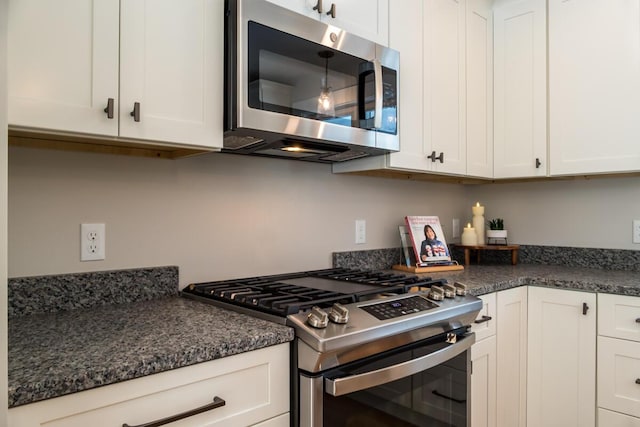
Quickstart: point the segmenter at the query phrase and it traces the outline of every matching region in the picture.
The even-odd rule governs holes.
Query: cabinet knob
[[[582,312],[583,315],[586,315],[589,309],[589,305],[588,307],[587,303],[583,303],[583,307]]]
[[[331,16],[331,18],[336,18],[336,7],[335,3],[332,3],[330,10],[326,13],[329,16]]]
[[[323,11],[322,10],[322,0],[317,0],[317,4],[313,7],[313,10],[316,10],[320,15]]]
[[[105,113],[107,113],[107,118],[109,119],[113,119],[114,117],[114,98],[108,98],[107,105],[105,109],[104,110]]]
[[[640,378],[639,378],[635,380],[636,385],[637,384],[640,384]]]
[[[131,111],[130,115],[133,117],[135,122],[140,122],[140,104],[139,102],[135,102],[133,111]]]
[[[535,167],[539,169],[542,164],[539,158],[536,158],[535,161]]]

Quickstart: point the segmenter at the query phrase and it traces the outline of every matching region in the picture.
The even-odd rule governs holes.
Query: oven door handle
[[[335,396],[339,396],[363,390],[384,384],[413,375],[436,366],[456,356],[469,349],[475,341],[475,334],[471,333],[461,338],[459,338],[456,343],[424,356],[388,367],[368,372],[340,378],[333,379],[325,378],[324,383],[326,393]]]

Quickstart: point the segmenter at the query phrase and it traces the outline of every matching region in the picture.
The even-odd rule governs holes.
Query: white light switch
[[[355,243],[358,244],[365,244],[366,242],[366,221],[363,219],[359,219],[355,221]]]
[[[457,239],[460,238],[460,221],[458,218],[454,218],[452,222],[452,237],[453,239]]]

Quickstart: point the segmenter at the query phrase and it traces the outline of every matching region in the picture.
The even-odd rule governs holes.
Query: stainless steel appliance
[[[386,426],[469,426],[470,390],[469,386],[470,368],[469,350],[475,339],[468,327],[482,307],[481,300],[466,293],[466,287],[458,283],[451,285],[445,281],[401,274],[344,269],[331,269],[271,276],[193,284],[183,290],[182,295],[242,311],[291,326],[295,329],[296,337],[292,347],[292,425],[305,427]]]
[[[225,20],[225,73],[224,152],[282,157],[319,162],[330,163],[400,150],[397,126],[398,117],[399,57],[398,52],[308,17],[293,12],[265,0],[227,0]]]

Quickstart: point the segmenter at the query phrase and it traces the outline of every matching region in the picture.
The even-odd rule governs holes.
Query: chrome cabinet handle
[[[107,106],[106,107],[103,111],[106,113],[107,113],[107,118],[109,119],[113,119],[114,117],[114,98],[108,98]]]
[[[442,151],[439,156],[436,156],[436,151],[432,151],[432,154],[426,157],[432,160],[432,162],[436,162],[436,160],[439,160],[441,164],[442,163],[444,162],[444,154]]]
[[[334,379],[324,378],[325,392],[334,396],[339,396],[362,390],[367,389],[413,375],[438,365],[462,353],[470,348],[475,341],[475,334],[470,334],[462,338],[458,339],[456,343],[429,354],[404,362],[388,367],[383,368],[372,371]]]
[[[317,0],[317,4],[313,7],[313,10],[316,10],[320,15],[323,11],[322,10],[322,0]]]
[[[135,426],[124,423],[121,427],[159,427],[188,417],[221,407],[226,405],[226,401],[216,396],[215,396],[212,403],[178,414],[154,421],[148,423],[142,424]]]
[[[332,18],[336,18],[336,7],[335,3],[332,3],[330,10],[325,14],[332,17]]]
[[[140,122],[140,104],[139,102],[135,102],[133,111],[131,111],[130,115],[133,117],[135,122]]]

